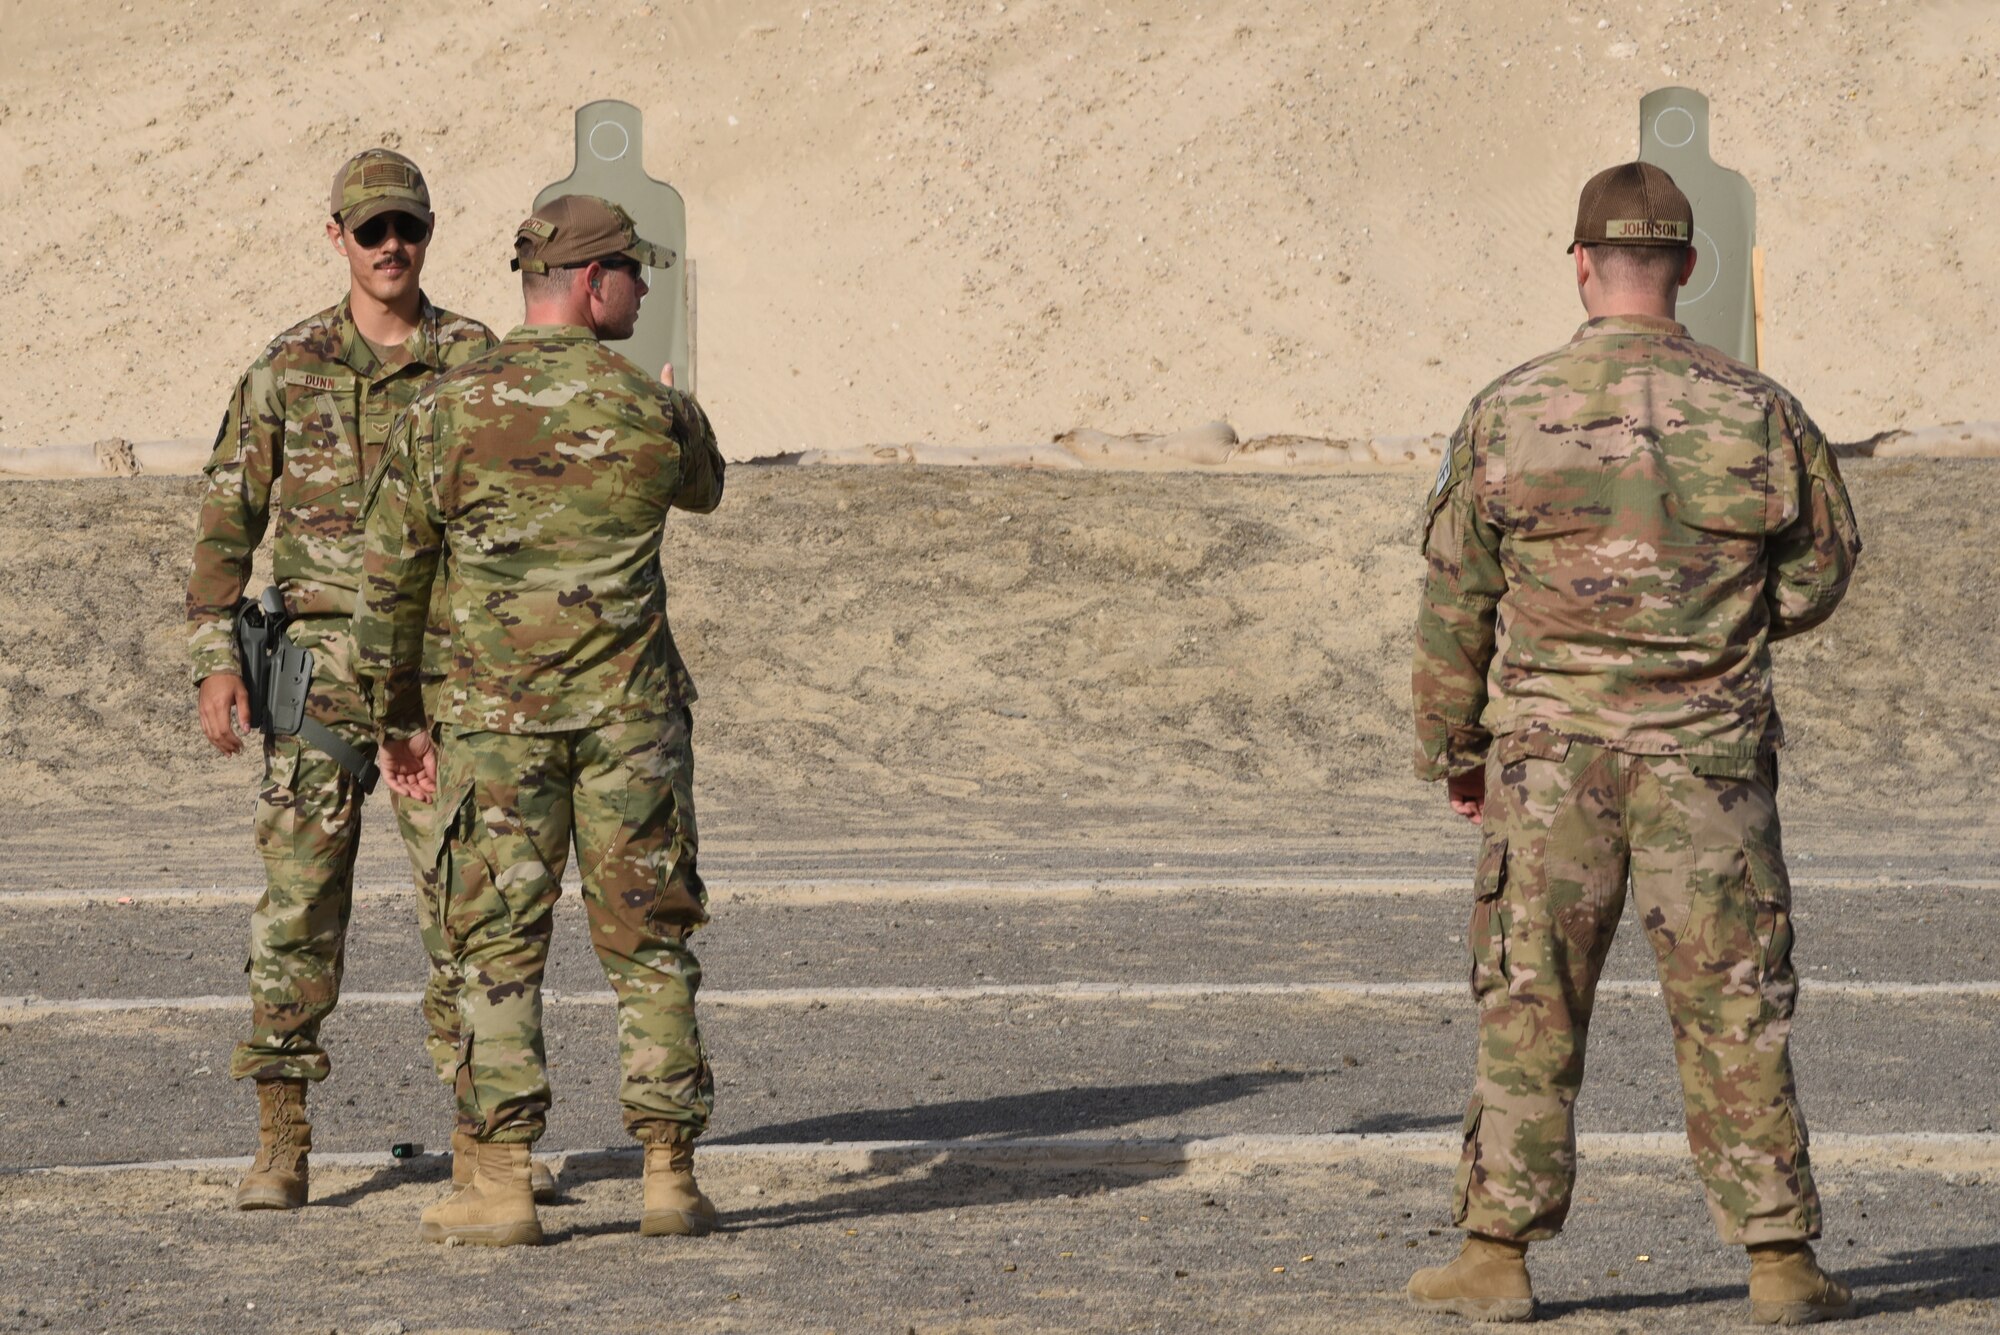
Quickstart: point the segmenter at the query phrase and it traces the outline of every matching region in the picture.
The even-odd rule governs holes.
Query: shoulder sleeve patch
[[[1440,464],[1431,494],[1433,501],[1443,495],[1452,479],[1454,459],[1456,454],[1455,449],[1448,445],[1442,453]]]

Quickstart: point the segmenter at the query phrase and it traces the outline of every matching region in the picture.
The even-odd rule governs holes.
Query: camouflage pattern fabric
[[[578,327],[517,327],[493,353],[444,376],[415,400],[392,434],[384,468],[370,496],[362,595],[355,622],[361,663],[387,736],[408,737],[426,726],[418,679],[425,642],[426,610],[439,583],[453,643],[432,720],[463,732],[560,732],[649,717],[692,701],[694,687],[669,632],[659,549],[668,508],[705,512],[719,504],[725,468],[708,421],[692,397],[664,385]]]
[[[231,1055],[232,1078],[320,1080],[330,1072],[330,1061],[319,1041],[320,1025],[338,1002],[365,798],[354,778],[329,757],[292,736],[264,739],[266,777],[256,804],[256,840],[268,881],[252,917],[250,954],[246,964],[252,1002],[252,1034]],[[352,746],[372,746],[376,735],[353,678],[353,648],[347,618],[317,617],[294,623],[290,638],[314,654],[316,671],[307,709]],[[417,868],[420,899],[435,895],[428,881],[435,870],[434,807],[389,795],[411,859],[431,859]],[[456,1015],[457,978],[451,959],[434,955],[425,1001],[425,1015]],[[449,1081],[456,1065],[454,1018],[442,1046],[434,1038],[431,1051],[441,1077]]]
[[[1554,1236],[1569,1211],[1576,1161],[1574,1118],[1596,985],[1626,899],[1627,878],[1656,957],[1682,1082],[1688,1138],[1717,1228],[1726,1241],[1743,1244],[1818,1237],[1822,1221],[1788,1049],[1797,982],[1791,959],[1790,887],[1781,846],[1774,760],[1633,755],[1536,730],[1500,739],[1488,767],[1483,846],[1470,930],[1472,986],[1480,1008],[1476,1087],[1466,1113],[1464,1152],[1457,1179],[1455,1222],[1471,1232],[1521,1241]]]
[[[187,605],[195,680],[238,669],[233,641],[234,607],[245,591],[254,553],[275,518],[271,572],[294,615],[352,615],[361,576],[361,519],[367,480],[377,471],[390,425],[436,374],[484,353],[494,342],[487,327],[424,302],[421,326],[409,345],[410,361],[386,367],[356,328],[346,300],[280,334],[237,383],[209,460]]]
[[[622,1116],[629,1132],[647,1144],[691,1140],[705,1128],[713,1102],[713,1081],[703,1050],[693,1007],[702,972],[686,937],[706,916],[706,893],[697,871],[689,714],[679,711],[596,728],[552,733],[445,733],[439,774],[439,921],[435,929],[464,973],[456,1080],[460,1126],[480,1141],[534,1141],[543,1133],[550,1097],[543,1036],[541,987],[567,853],[574,838],[593,947],[617,998]]]
[[[643,1141],[689,1140],[705,1127],[714,1092],[692,1008],[701,973],[685,937],[707,915],[695,855],[688,703],[695,693],[668,628],[660,547],[669,509],[710,511],[720,502],[725,468],[708,421],[692,397],[666,387],[578,327],[548,326],[515,329],[496,351],[435,382],[397,425],[369,504],[363,586],[354,623],[361,674],[377,719],[390,736],[410,736],[427,725],[416,672],[426,655],[426,610],[438,603],[450,627],[451,654],[431,712],[441,735],[434,919],[426,934],[459,975],[456,1075],[461,1123],[478,1140],[533,1140],[542,1133],[548,1105],[539,991],[563,866],[574,837],[595,946],[618,996],[625,1123]]]
[[[1824,437],[1784,389],[1657,317],[1589,319],[1569,345],[1503,376],[1472,402],[1439,475],[1423,526],[1427,569],[1413,673],[1419,775],[1433,779],[1485,770],[1484,844],[1471,930],[1474,992],[1481,1007],[1477,1085],[1466,1118],[1456,1217],[1470,1231],[1524,1241],[1554,1235],[1566,1218],[1575,1164],[1573,1118],[1595,985],[1630,883],[1652,942],[1675,1035],[1691,1144],[1721,1233],[1742,1244],[1817,1236],[1819,1218],[1787,1048],[1794,993],[1788,887],[1775,807],[1776,749],[1784,739],[1770,685],[1769,642],[1819,625],[1842,599],[1861,547],[1850,503]]]
[[[480,323],[440,310],[427,301],[405,362],[386,366],[358,331],[345,301],[279,335],[236,385],[209,463],[187,600],[194,679],[239,671],[233,640],[234,605],[246,588],[255,549],[271,531],[272,577],[297,615],[290,637],[316,658],[308,713],[353,745],[372,745],[376,729],[357,679],[349,619],[360,577],[361,515],[366,478],[379,467],[390,423],[436,373],[480,354],[493,344],[490,332]],[[337,1001],[363,796],[332,760],[291,737],[266,741],[267,778],[256,805],[256,841],[266,863],[267,888],[253,917],[248,971],[253,1005],[252,1034],[231,1059],[237,1077],[321,1079],[330,1065],[318,1042],[319,1025]],[[396,802],[407,847],[428,851],[430,808]],[[454,992],[451,976],[433,973],[431,990],[446,998]],[[455,1012],[455,1002],[437,1000],[428,1009]],[[434,682],[440,661],[434,656],[424,674]]]
[[[1689,337],[1676,322],[1644,316],[1588,320],[1569,345],[1506,374],[1475,398],[1454,436],[1428,507],[1424,538],[1428,570],[1413,671],[1419,775],[1432,780],[1478,768],[1493,738],[1538,725],[1635,753],[1752,757],[1783,742],[1770,684],[1769,643],[1820,624],[1842,598],[1861,546],[1849,500],[1825,438],[1792,396],[1772,380]]]

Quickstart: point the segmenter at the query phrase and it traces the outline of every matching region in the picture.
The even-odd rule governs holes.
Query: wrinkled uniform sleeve
[[[1773,430],[1787,436],[1799,452],[1803,492],[1798,519],[1770,540],[1765,598],[1770,613],[1771,639],[1778,640],[1812,629],[1828,618],[1844,596],[1862,547],[1852,505],[1829,444],[1824,435],[1796,403],[1780,399]]]
[[[279,464],[284,418],[276,377],[268,359],[260,359],[237,383],[203,474],[206,480],[186,601],[193,679],[198,682],[215,673],[241,673],[234,641],[235,609],[250,576],[254,554],[267,529],[273,477]]]
[[[1426,574],[1418,621],[1412,680],[1417,745],[1416,773],[1429,782],[1474,770],[1483,764],[1492,737],[1479,722],[1487,701],[1487,670],[1495,649],[1496,606],[1506,586],[1499,558],[1500,534],[1479,514],[1477,479],[1485,465],[1479,425],[1480,404],[1474,403],[1456,431],[1428,504],[1423,540]]]
[[[673,418],[681,455],[681,475],[679,485],[671,501],[672,507],[697,513],[711,513],[719,504],[723,495],[725,466],[712,427],[704,412],[690,394],[673,394]]]
[[[366,501],[362,581],[353,624],[358,674],[379,730],[390,739],[404,739],[427,729],[422,693],[421,669],[443,534],[433,489],[432,414],[422,400],[397,420],[386,442],[382,470]]]

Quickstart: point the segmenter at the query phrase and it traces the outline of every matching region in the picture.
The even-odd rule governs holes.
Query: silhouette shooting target
[[[692,270],[687,247],[685,205],[678,191],[646,174],[643,164],[643,119],[638,108],[619,100],[599,100],[579,108],[576,113],[574,167],[568,177],[543,189],[535,199],[536,208],[562,194],[580,193],[600,196],[621,205],[632,217],[642,238],[672,248],[681,258],[666,270],[644,269],[648,289],[633,336],[609,344],[654,375],[671,361],[677,387],[695,391]]]
[[[1710,156],[1708,99],[1692,89],[1670,87],[1656,90],[1642,98],[1640,159],[1668,171],[1694,208],[1696,268],[1679,296],[1678,315],[1694,337],[1752,365],[1757,364],[1753,254],[1755,246],[1755,196],[1745,177],[1714,162]]]

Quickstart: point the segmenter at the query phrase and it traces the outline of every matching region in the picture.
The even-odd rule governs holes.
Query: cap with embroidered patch
[[[408,213],[431,225],[434,221],[428,188],[420,171],[409,158],[386,148],[371,148],[349,159],[334,175],[331,196],[331,214],[350,230],[383,213],[398,211]]]
[[[1634,161],[1609,168],[1591,177],[1580,194],[1574,238],[1569,248],[1572,252],[1576,245],[1673,246],[1692,244],[1693,228],[1691,203],[1666,171],[1650,163]]]
[[[639,238],[633,220],[621,206],[593,195],[561,195],[539,208],[518,226],[515,242],[516,255],[510,267],[515,270],[539,273],[622,256],[658,270],[671,266],[678,256],[672,249]]]

